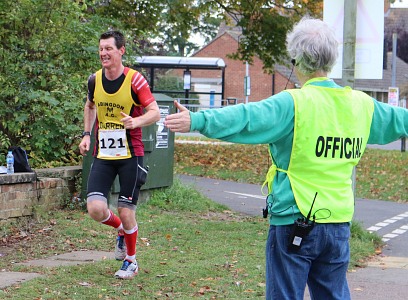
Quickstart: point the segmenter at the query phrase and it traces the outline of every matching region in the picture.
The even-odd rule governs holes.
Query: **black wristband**
[[[82,137],[86,136],[90,136],[92,134],[88,131],[84,131],[82,134]]]

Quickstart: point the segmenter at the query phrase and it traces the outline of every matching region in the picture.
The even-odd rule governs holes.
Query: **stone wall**
[[[34,173],[16,173],[12,175],[0,174],[0,222],[4,222],[14,218],[32,216],[36,207],[42,210],[57,208],[61,207],[62,203],[69,200],[76,192],[75,187],[75,177],[80,173],[82,168],[79,165],[74,167],[67,167],[47,169],[36,169]]]

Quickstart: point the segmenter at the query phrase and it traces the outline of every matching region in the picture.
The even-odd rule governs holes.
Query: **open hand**
[[[174,103],[175,107],[180,111],[177,113],[166,116],[165,120],[164,125],[168,128],[173,132],[189,132],[190,130],[191,122],[190,113],[188,109],[179,103],[175,100]]]

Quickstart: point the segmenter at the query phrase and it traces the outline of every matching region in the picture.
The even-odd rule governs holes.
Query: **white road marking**
[[[371,232],[372,232],[380,230],[382,227],[376,226],[372,226],[366,229]]]
[[[395,221],[399,221],[393,218],[390,219],[388,219],[383,221],[384,223],[388,223],[391,224],[397,222]]]
[[[252,194],[240,193],[229,191],[223,191],[227,193],[234,194],[242,196],[254,198],[259,199],[264,199],[267,197],[265,196],[254,195]]]
[[[406,232],[408,230],[399,229],[397,229],[393,231],[391,232],[397,234],[402,234]]]
[[[385,220],[384,220],[366,229],[370,232],[375,232],[389,225],[390,224],[403,220],[404,218],[408,218],[408,212],[403,213]],[[405,234],[408,230],[408,224],[404,225],[393,231],[391,233],[385,234],[382,236],[382,240],[385,242],[400,235]]]
[[[408,218],[408,211],[406,212],[398,215],[388,219],[382,221],[366,229],[370,232],[375,232],[391,224],[404,219],[404,218]],[[384,242],[389,241],[389,240],[405,233],[408,231],[408,224],[402,226],[391,233],[386,234],[381,237]],[[253,198],[260,199],[264,199],[267,197],[263,196],[250,194],[234,192],[230,191],[224,191],[224,192],[237,195],[240,196]]]

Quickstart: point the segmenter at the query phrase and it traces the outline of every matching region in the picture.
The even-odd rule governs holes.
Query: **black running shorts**
[[[114,160],[106,160],[95,158],[91,166],[87,187],[87,195],[88,201],[98,200],[107,201],[109,193],[116,176],[119,176],[120,190],[118,200],[118,207],[125,207],[135,209],[137,204],[138,199],[141,186],[145,183],[147,176],[147,170],[143,166],[143,157],[141,156],[126,159]]]

